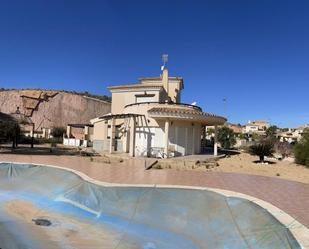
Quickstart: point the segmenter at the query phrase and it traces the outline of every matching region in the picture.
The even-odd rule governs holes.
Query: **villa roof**
[[[83,128],[87,126],[89,127],[93,127],[93,124],[70,124],[66,125],[74,128]]]
[[[156,87],[154,88],[159,88],[163,87],[162,83],[152,83],[142,84],[138,83],[140,84],[130,84],[126,85],[112,86],[108,87],[109,90],[122,89],[139,88],[151,88]]]
[[[148,110],[148,112],[157,113],[161,112],[162,113],[168,113],[185,114],[196,114],[206,116],[216,116],[216,115],[204,112],[202,112],[196,109],[186,109],[174,107],[155,107]]]
[[[189,109],[173,107],[155,107],[148,110],[149,115],[150,114],[166,116],[177,117],[177,116],[187,118],[196,116],[196,118],[203,118],[201,119],[208,118],[214,118],[219,119],[223,124],[226,120],[226,118],[212,114],[205,112],[200,111],[197,109]]]
[[[258,127],[259,125],[255,123],[249,123],[244,126],[254,126]]]
[[[108,113],[110,114],[107,114],[98,118],[100,120],[96,120],[98,121],[103,120],[116,119],[120,119],[134,117],[144,116],[140,114],[130,113],[114,114]]]

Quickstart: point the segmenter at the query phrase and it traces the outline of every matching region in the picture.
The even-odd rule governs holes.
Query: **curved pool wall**
[[[76,174],[66,170],[52,167],[26,164],[0,163],[0,241],[1,248],[47,248],[42,246],[44,239],[37,236],[35,230],[28,229],[28,224],[10,216],[4,208],[6,203],[18,200],[25,200],[32,203],[41,209],[60,214],[75,219],[88,222],[92,226],[101,226],[106,230],[110,230],[119,235],[112,237],[110,243],[102,243],[99,248],[110,249],[107,245],[115,244],[115,248],[168,249],[195,249],[199,248],[216,249],[291,249],[302,248],[287,227],[283,225],[270,213],[256,204],[245,199],[233,197],[228,197],[212,191],[174,188],[103,186],[86,181]],[[69,248],[70,245],[64,244],[60,241],[51,241],[58,248]],[[84,243],[80,248],[89,248]],[[87,229],[81,233],[87,234]]]

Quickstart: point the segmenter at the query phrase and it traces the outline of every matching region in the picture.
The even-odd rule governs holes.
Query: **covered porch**
[[[218,126],[223,125],[226,121],[225,117],[218,116],[211,114],[203,112],[197,108],[186,109],[180,108],[161,107],[157,108],[153,108],[148,111],[149,116],[160,122],[164,122],[164,151],[165,157],[170,157],[170,145],[175,144],[173,140],[175,136],[173,133],[175,133],[172,129],[173,125],[176,126],[176,130],[184,126],[180,124],[187,124],[183,130],[182,128],[182,133],[176,132],[176,143],[179,147],[179,136],[186,141],[186,144],[192,145],[192,149],[186,147],[189,153],[185,153],[181,156],[196,155],[201,154],[201,141],[206,139],[206,134],[205,130],[206,126],[213,126],[215,131],[214,139],[213,152],[213,156],[218,156],[218,138],[217,140]]]

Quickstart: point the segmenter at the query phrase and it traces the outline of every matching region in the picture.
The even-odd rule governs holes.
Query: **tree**
[[[0,122],[0,137],[1,137],[7,141],[11,141],[12,143],[12,148],[16,148],[18,145],[18,141],[21,134],[21,130],[19,125],[17,122],[13,121],[4,121]]]
[[[248,140],[248,135],[243,133],[241,133],[238,135],[239,139],[244,140]]]
[[[254,155],[259,156],[260,162],[263,163],[264,163],[264,160],[265,156],[272,156],[273,151],[274,153],[273,145],[269,143],[259,143],[261,144],[251,145],[249,151],[251,155]]]
[[[216,132],[215,131],[213,128],[207,128],[207,135],[211,136],[212,135]]]
[[[63,135],[66,131],[67,130],[63,127],[53,127],[51,133],[52,136],[56,138],[60,138],[64,136]]]
[[[275,137],[278,127],[274,125],[269,127],[266,129],[266,136],[269,137]]]
[[[309,129],[305,129],[303,132],[302,137],[299,143],[295,145],[294,150],[295,159],[296,163],[304,165],[308,167],[309,167]]]
[[[218,140],[223,148],[228,149],[229,149],[235,145],[236,143],[235,134],[232,129],[229,128],[225,126],[218,128]]]

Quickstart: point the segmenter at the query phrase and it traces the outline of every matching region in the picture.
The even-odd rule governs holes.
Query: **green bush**
[[[47,144],[58,143],[58,144],[63,142],[63,141],[62,137],[54,137],[52,138],[33,138],[33,144]],[[28,136],[21,135],[19,141],[20,144],[31,144],[32,142],[32,137]]]
[[[260,162],[264,163],[264,157],[267,156],[272,156],[273,151],[274,153],[273,145],[269,143],[262,143],[258,144],[250,146],[250,150],[249,151],[251,155],[254,155],[259,156],[260,160]]]
[[[63,127],[53,127],[51,133],[51,135],[55,138],[61,138],[64,136],[62,135],[66,133],[66,129]]]
[[[229,128],[225,126],[218,128],[218,140],[223,148],[225,149],[229,149],[233,147],[236,143],[235,134],[232,129]]]
[[[265,132],[266,132],[266,136],[269,137],[275,137],[275,136],[277,132],[278,127],[274,125],[269,127],[268,127]]]
[[[306,165],[304,166],[309,167],[309,130],[305,130],[302,136],[302,137],[301,141],[297,144],[296,144],[294,148],[295,162],[299,164]]]

